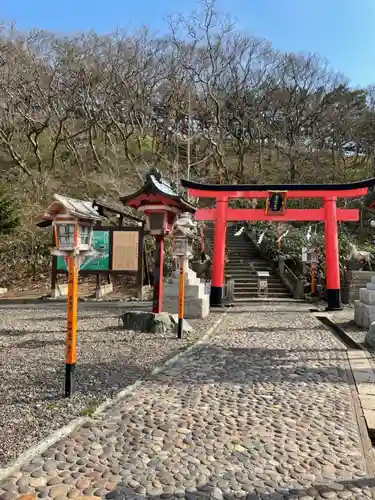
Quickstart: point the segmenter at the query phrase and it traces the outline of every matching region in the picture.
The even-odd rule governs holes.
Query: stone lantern
[[[171,231],[177,216],[183,212],[194,214],[197,208],[191,204],[180,195],[176,191],[172,184],[163,179],[160,171],[154,167],[147,173],[145,183],[139,190],[134,193],[121,198],[122,203],[127,206],[132,207],[144,213],[146,217],[149,234],[155,237],[155,254],[153,302],[153,312],[158,313],[162,311],[163,284],[164,248],[164,239]]]

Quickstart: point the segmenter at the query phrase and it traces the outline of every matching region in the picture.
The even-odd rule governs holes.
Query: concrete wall
[[[359,292],[360,288],[364,288],[371,280],[371,278],[375,276],[375,272],[369,271],[346,271],[343,279],[341,284],[342,298],[342,302],[345,304],[353,304],[355,300],[359,300]]]

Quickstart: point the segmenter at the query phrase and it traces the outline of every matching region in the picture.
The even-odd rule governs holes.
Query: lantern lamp
[[[196,228],[197,224],[192,218],[190,213],[185,212],[178,218],[177,218],[174,224],[172,233],[173,239],[173,253],[176,258],[181,258],[190,259],[193,255],[193,242],[197,237],[196,232]]]
[[[56,247],[53,251],[53,255],[64,255],[68,252],[81,253],[88,253],[91,249],[93,230],[93,222],[84,220],[80,220],[75,218],[57,215],[53,222],[53,227]]]

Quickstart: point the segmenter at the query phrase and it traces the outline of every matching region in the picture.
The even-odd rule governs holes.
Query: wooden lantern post
[[[92,254],[92,236],[94,223],[102,220],[95,209],[84,201],[71,199],[55,193],[53,202],[48,208],[40,220],[52,222],[53,234],[53,239],[55,247],[52,251],[52,255],[62,257],[66,260],[68,272],[67,328],[66,333],[65,376],[64,396],[69,398],[75,391],[75,376],[77,360],[77,331],[78,309],[78,288],[79,254],[88,255]]]
[[[179,302],[178,321],[178,325],[177,336],[180,340],[182,337],[183,327],[184,313],[185,291],[185,277],[184,260],[181,256],[180,260],[179,283]]]

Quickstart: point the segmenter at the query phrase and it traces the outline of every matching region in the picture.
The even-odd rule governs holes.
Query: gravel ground
[[[344,306],[342,310],[338,311],[330,312],[329,315],[330,319],[335,323],[343,330],[356,342],[360,344],[375,355],[375,353],[369,347],[364,345],[365,338],[367,331],[358,327],[354,321],[354,306]]]
[[[232,309],[214,337],[207,343],[183,355],[178,362],[150,379],[131,395],[50,448],[1,484],[2,500],[10,500],[21,493],[37,493],[38,497],[59,500],[63,498],[79,498],[83,494],[115,500],[134,499],[201,499],[224,500],[238,498],[270,500],[296,499],[311,500],[365,500],[372,497],[371,487],[373,482],[362,449],[362,443],[347,374],[347,352],[317,319],[293,303],[282,306],[257,304],[250,307]]]
[[[65,307],[39,306],[33,307],[2,308],[0,314],[0,467],[4,467],[26,449],[76,417],[90,415],[101,402],[114,395],[124,387],[147,375],[153,368],[197,340],[217,321],[221,313],[211,313],[205,320],[188,320],[194,331],[180,340],[171,335],[151,335],[124,331],[119,325],[119,315],[122,309],[97,307],[79,311],[78,341],[77,393],[69,400],[63,398],[66,318]]]

